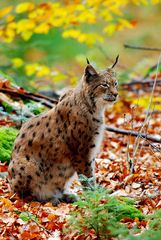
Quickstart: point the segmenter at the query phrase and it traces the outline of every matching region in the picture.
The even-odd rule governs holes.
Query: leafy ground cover
[[[78,203],[72,204],[61,203],[58,207],[53,207],[51,203],[42,204],[29,197],[21,200],[16,194],[10,192],[8,182],[6,178],[0,178],[0,239],[25,239],[47,239],[51,240],[68,239],[82,240],[86,239],[90,240],[95,239],[131,239],[159,240],[161,231],[160,220],[161,214],[159,210],[161,206],[161,144],[158,142],[154,142],[141,138],[137,148],[136,137],[129,135],[122,135],[106,131],[101,150],[96,159],[96,177],[98,185],[104,187],[101,193],[98,187],[94,192],[88,191],[82,195],[79,189],[79,183],[75,180],[71,188],[76,188],[81,197]],[[135,91],[125,91],[121,92],[119,101],[112,108],[108,109],[105,115],[105,120],[107,125],[114,126],[121,129],[132,130],[139,132],[146,117],[151,91],[138,91],[136,88]],[[161,127],[160,108],[152,111],[149,119],[144,128],[144,133],[158,137],[161,132]],[[5,116],[2,113],[0,124],[8,126],[13,126],[17,127],[16,122],[9,115]],[[159,85],[155,91],[154,100],[157,100],[157,107],[160,106]],[[0,172],[7,172],[7,164],[2,162],[3,160],[1,156]],[[25,105],[25,101],[18,100],[16,104]],[[8,114],[15,114],[15,109]],[[154,210],[158,210],[153,216]],[[147,100],[145,105],[145,96]],[[106,189],[109,190],[107,194]]]

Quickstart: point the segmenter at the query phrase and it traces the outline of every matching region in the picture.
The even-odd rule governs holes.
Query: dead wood
[[[146,139],[153,142],[161,143],[161,137],[159,136],[155,136],[143,133],[141,133],[133,131],[122,129],[117,128],[109,126],[106,126],[105,130],[112,132],[116,132],[114,133],[120,134],[132,136],[138,137],[139,135],[142,138]]]
[[[136,50],[140,50],[153,51],[161,51],[161,48],[151,47],[146,47],[134,46],[126,44],[123,45],[125,46],[123,47],[132,49]]]
[[[2,92],[7,94],[11,96],[23,98],[21,99],[30,99],[37,102],[41,102],[44,105],[50,108],[52,108],[58,101],[43,95],[39,94],[31,93],[24,90],[19,89],[7,88],[0,88],[0,92]]]
[[[127,88],[134,85],[145,85],[143,84],[147,85],[145,84],[152,86],[154,82],[153,80],[148,78],[149,79],[138,79],[140,80],[136,79],[132,79],[132,81],[125,83],[124,83],[120,85],[124,88]],[[157,81],[157,85],[160,86],[161,86],[161,79],[158,79]]]

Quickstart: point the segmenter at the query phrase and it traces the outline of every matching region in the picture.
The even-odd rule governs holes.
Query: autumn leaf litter
[[[124,136],[109,132],[105,132],[104,139],[101,148],[101,150],[96,159],[96,173],[97,183],[111,190],[111,194],[114,196],[125,196],[134,199],[137,203],[137,207],[145,214],[150,214],[156,209],[161,209],[161,197],[160,193],[161,189],[161,161],[160,144],[154,144],[142,139],[140,146],[134,160],[134,173],[130,173],[129,163],[127,160],[127,151],[131,157],[134,150],[134,144],[135,138],[131,136]],[[5,239],[46,239],[53,240],[66,239],[63,230],[66,222],[66,218],[70,211],[74,209],[73,205],[62,203],[57,207],[53,207],[51,203],[42,204],[33,200],[30,197],[26,199],[20,199],[17,195],[10,192],[8,183],[6,178],[0,180],[0,192],[1,196],[0,201],[0,240]],[[131,125],[138,132],[145,118],[146,112],[144,108],[138,106],[136,109],[135,114],[132,113],[132,103],[122,97],[119,102],[111,109],[106,112],[106,124],[125,129],[131,129]],[[161,128],[159,111],[155,111],[151,117],[147,132],[154,135],[161,132]],[[5,172],[7,170],[7,166],[1,163],[0,168],[1,172]],[[25,220],[22,216],[25,213],[31,213],[30,217]],[[82,237],[77,238],[74,232],[70,239],[86,239]],[[94,235],[90,234],[88,239],[94,239]],[[75,181],[76,188],[80,185]]]

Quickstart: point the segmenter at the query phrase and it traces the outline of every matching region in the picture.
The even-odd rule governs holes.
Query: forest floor
[[[161,143],[148,140],[144,138],[139,138],[140,142],[137,149],[136,137],[129,135],[118,134],[114,132],[106,131],[102,145],[101,150],[96,159],[96,175],[97,183],[111,190],[112,196],[124,196],[134,199],[137,203],[137,208],[141,210],[146,215],[151,213],[155,210],[161,208]],[[66,222],[66,218],[73,209],[73,204],[60,203],[56,208],[50,203],[43,204],[32,200],[30,197],[26,199],[20,199],[17,195],[10,192],[8,182],[6,178],[1,178],[0,181],[0,240],[21,239],[25,240],[30,239],[50,239],[48,240],[71,239],[79,240],[88,239],[97,239],[92,232],[85,236],[81,236],[74,232],[67,234],[62,233]],[[151,91],[139,91],[135,89],[137,91],[123,91],[117,103],[111,108],[106,110],[105,119],[106,124],[121,129],[131,130],[139,132],[142,127],[147,114],[148,103],[150,100]],[[151,115],[142,132],[158,137],[161,133],[161,120],[160,111],[159,107],[152,111]],[[32,217],[27,221],[19,217],[21,212],[29,212],[38,219],[38,222]],[[159,96],[159,86],[155,93],[153,99],[156,105],[160,105],[161,98]],[[1,173],[7,171],[7,164],[1,162],[0,169]],[[146,228],[146,221],[139,221],[140,228]],[[127,223],[129,228],[139,220],[135,219]],[[74,184],[79,185],[76,181]],[[6,125],[9,123],[6,120]]]

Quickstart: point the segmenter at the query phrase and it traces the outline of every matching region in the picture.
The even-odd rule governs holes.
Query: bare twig
[[[133,153],[131,158],[129,158],[129,153],[128,156],[128,161],[130,168],[131,173],[133,173],[135,169],[134,168],[134,162],[136,155],[137,152],[140,144],[141,138],[144,138],[144,142],[146,139],[151,140],[148,138],[147,131],[150,119],[151,116],[153,111],[151,109],[152,102],[154,94],[154,92],[156,85],[158,73],[158,71],[160,63],[161,53],[158,60],[156,72],[155,79],[153,82],[153,85],[151,94],[148,107],[146,116],[144,121],[138,133],[137,134],[133,131],[130,131],[129,135],[131,135],[136,136],[135,143],[134,141]],[[142,133],[146,125],[147,125],[146,133]],[[161,138],[159,136],[159,142],[161,142]],[[152,139],[151,137],[152,142],[154,140],[154,138]],[[153,137],[155,136],[151,136]]]
[[[30,220],[34,221],[37,225],[37,226],[41,228],[42,230],[43,228],[43,232],[44,231],[51,235],[52,237],[53,235],[52,231],[49,230],[39,223],[33,219]]]
[[[144,121],[142,125],[140,130],[139,131],[138,135],[135,140],[134,147],[133,155],[132,158],[134,159],[136,155],[136,153],[138,149],[140,143],[142,132],[144,128],[149,120],[149,119],[151,116],[151,107],[154,94],[154,92],[156,85],[158,73],[159,66],[160,64],[161,55],[160,53],[158,60],[156,72],[156,74],[152,90],[150,99],[148,109],[147,108],[147,113]]]
[[[123,47],[137,50],[141,50],[154,51],[161,51],[161,48],[147,47],[134,46],[126,44],[123,45],[125,46]]]
[[[129,135],[133,136],[138,137],[139,134],[140,136],[140,137],[148,140],[154,142],[161,143],[161,137],[157,136],[150,135],[142,133],[141,133],[134,131],[127,130],[123,129],[121,129],[114,127],[106,126],[105,130],[112,132],[119,133],[117,134]]]
[[[42,225],[34,219],[32,218],[31,217],[29,214],[28,210],[27,213],[30,220],[36,223],[38,227],[39,227],[52,236],[53,236],[52,232],[51,231],[47,229]]]
[[[152,149],[153,149],[157,152],[161,152],[161,147],[158,146],[160,145],[156,146],[153,142],[152,144],[147,138],[146,141],[147,143],[143,145],[145,146],[149,146],[150,145]]]

